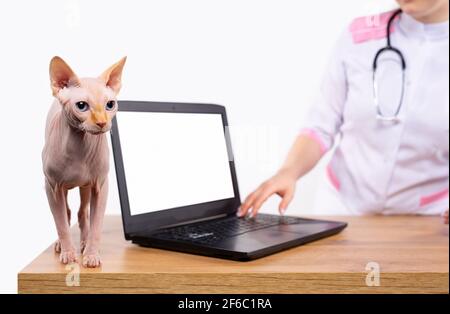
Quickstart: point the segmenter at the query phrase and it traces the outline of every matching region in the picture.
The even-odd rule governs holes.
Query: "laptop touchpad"
[[[219,244],[222,248],[239,252],[248,252],[257,251],[268,247],[295,240],[302,237],[302,236],[297,233],[291,232],[284,232],[280,230],[276,227],[270,227],[270,228],[249,232],[244,234],[226,239]]]
[[[295,233],[305,235],[322,232],[337,227],[337,224],[330,222],[316,222],[312,223],[289,224],[283,224],[270,228],[277,230],[277,231]]]
[[[331,222],[312,222],[314,223],[283,224],[255,231],[250,232],[237,236],[229,238],[221,242],[219,246],[227,249],[239,252],[248,252],[257,251],[265,248],[300,239],[309,235],[318,233],[335,228],[339,225]]]

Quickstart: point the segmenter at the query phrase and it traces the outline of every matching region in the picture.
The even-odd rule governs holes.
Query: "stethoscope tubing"
[[[397,47],[392,46],[391,41],[391,34],[392,24],[397,16],[399,16],[402,12],[401,8],[393,13],[388,22],[386,30],[387,45],[379,50],[377,52],[374,58],[373,65],[373,84],[374,102],[376,107],[377,113],[377,119],[385,121],[392,121],[399,122],[399,115],[402,107],[405,91],[406,67],[407,67],[405,59],[401,51]],[[402,73],[402,89],[399,104],[393,116],[383,114],[379,101],[378,92],[378,85],[376,80],[376,76],[378,65],[378,61],[381,55],[386,52],[392,52],[396,54],[399,58],[401,63]]]

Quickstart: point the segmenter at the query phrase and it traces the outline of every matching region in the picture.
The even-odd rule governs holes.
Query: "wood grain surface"
[[[61,266],[52,245],[21,271],[18,275],[18,293],[231,293],[449,293],[449,230],[440,217],[393,216],[343,217],[325,217],[331,220],[347,221],[350,225],[340,234],[251,262],[238,262],[156,249],[140,247],[124,240],[120,216],[106,216],[104,226],[102,250],[103,266],[98,269],[87,269],[77,265]],[[367,274],[366,265],[372,261],[380,266],[380,286],[367,286],[366,281]],[[78,239],[78,228],[73,227],[73,238]],[[69,286],[74,283],[73,278],[80,286]]]

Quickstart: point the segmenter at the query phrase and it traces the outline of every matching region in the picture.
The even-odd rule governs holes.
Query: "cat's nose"
[[[102,129],[106,124],[106,122],[97,122],[96,125],[100,128]]]

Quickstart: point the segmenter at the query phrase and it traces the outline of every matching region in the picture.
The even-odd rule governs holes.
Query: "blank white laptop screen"
[[[234,193],[222,117],[221,114],[171,113],[137,112],[118,112],[117,117],[131,215],[143,214],[168,209],[214,201],[234,198]]]

